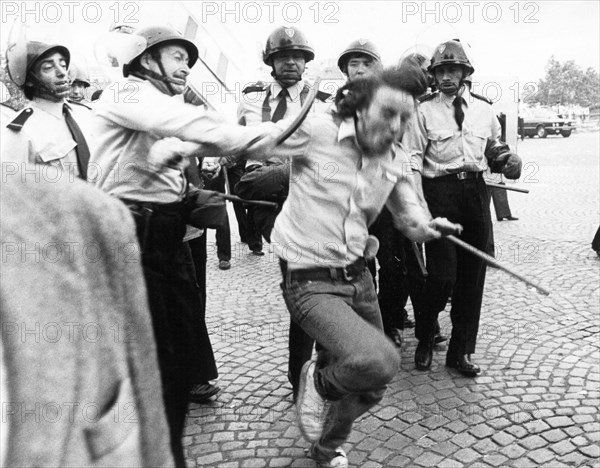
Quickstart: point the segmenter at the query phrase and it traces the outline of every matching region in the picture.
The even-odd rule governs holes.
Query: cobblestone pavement
[[[478,378],[466,378],[444,366],[445,349],[438,349],[430,372],[415,371],[413,362],[416,340],[409,329],[401,351],[403,364],[381,404],[358,421],[346,447],[351,466],[364,468],[430,466],[441,467],[523,467],[600,466],[600,305],[600,260],[589,246],[599,223],[599,133],[581,133],[568,138],[529,139],[519,143],[518,151],[525,161],[521,186],[531,189],[530,195],[509,192],[512,211],[520,221],[495,223],[496,250],[499,260],[552,290],[550,296],[544,297],[496,268],[488,271],[476,360],[485,370]],[[288,315],[280,295],[278,265],[273,255],[251,256],[244,244],[235,244],[231,271],[219,271],[215,253],[209,254],[208,277],[208,324],[219,367],[222,392],[214,402],[204,405],[190,404],[184,443],[189,466],[232,468],[267,467],[314,467],[304,452],[308,446],[297,429],[286,372]],[[448,333],[448,313],[441,314],[442,325]]]

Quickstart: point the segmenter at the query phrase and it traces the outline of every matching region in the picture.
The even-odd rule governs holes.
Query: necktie
[[[457,96],[454,100],[453,102],[454,110],[454,114],[455,120],[458,125],[459,129],[462,130],[462,126],[464,119],[464,112],[462,108],[463,99],[461,96]]]
[[[271,121],[276,122],[283,118],[287,110],[287,100],[288,92],[286,88],[283,88],[279,94],[279,102],[272,116]]]
[[[87,180],[87,172],[90,156],[90,151],[84,136],[79,126],[76,122],[71,113],[71,111],[68,105],[64,103],[63,111],[67,125],[76,143],[75,151],[76,151],[79,173],[79,177],[84,180]]]

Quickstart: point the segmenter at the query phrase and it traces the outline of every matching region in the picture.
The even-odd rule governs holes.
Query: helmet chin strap
[[[160,81],[165,84],[168,92],[172,96],[178,95],[177,94],[171,85],[175,83],[171,79],[167,77],[164,67],[160,58],[154,61],[157,61],[161,74],[154,72],[154,71],[142,66],[140,71],[137,73],[132,73],[132,75],[136,76],[143,79],[150,78],[148,79]]]
[[[53,98],[58,102],[67,98],[69,94],[67,91],[63,96],[62,93],[57,93],[57,89],[49,86],[45,83],[40,80],[32,73],[28,76],[28,80],[32,83],[37,95],[40,97],[49,97]]]

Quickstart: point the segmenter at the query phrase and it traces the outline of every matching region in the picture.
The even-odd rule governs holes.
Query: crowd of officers
[[[289,193],[291,161],[264,154],[291,118],[299,113],[312,88],[303,77],[306,64],[316,56],[306,36],[295,27],[278,27],[267,39],[263,59],[272,69],[273,82],[246,87],[239,105],[237,126],[201,106],[202,100],[186,89],[186,80],[199,55],[196,45],[168,26],[148,26],[133,32],[144,39],[146,47],[122,64],[124,82],[112,93],[101,96],[92,106],[82,98],[90,82],[82,69],[71,62],[69,49],[61,45],[32,41],[7,53],[8,74],[29,100],[24,110],[2,107],[2,163],[49,165],[72,179],[93,180],[98,188],[126,204],[135,222],[155,339],[172,452],[177,466],[185,466],[181,442],[187,406],[194,388],[202,384],[202,398],[215,392],[205,386],[218,375],[204,319],[206,251],[195,256],[186,238],[186,225],[202,230],[220,227],[226,218],[224,199],[195,185],[203,158],[218,158],[220,170],[227,174],[228,190],[248,200],[270,200],[279,204],[278,210],[235,202],[234,206],[241,239],[253,255],[262,255],[263,239],[270,243],[274,223]],[[450,40],[437,46],[431,58],[414,53],[411,57],[428,77],[428,88],[403,132],[403,141],[397,142],[409,156],[412,171],[409,177],[423,209],[433,217],[444,217],[463,226],[462,239],[484,251],[491,235],[489,196],[482,173],[488,168],[514,180],[520,176],[521,161],[500,139],[500,125],[488,100],[471,92],[469,79],[475,70],[459,40]],[[434,345],[447,339],[440,331],[437,319],[451,297],[451,331],[445,365],[473,377],[482,371],[470,357],[475,351],[486,269],[483,261],[462,251],[443,238],[417,245],[395,228],[390,211],[385,207],[368,232],[378,240],[377,264],[373,258],[368,263],[377,286],[384,333],[397,348],[402,345],[402,328],[415,326],[404,308],[410,295],[415,315],[417,344],[415,366],[423,371],[431,367]],[[338,66],[350,82],[383,72],[380,54],[372,41],[360,39],[351,42],[339,57]],[[296,400],[301,382],[301,370],[313,354],[314,340],[294,319],[290,320],[288,377]],[[311,112],[334,112],[336,97],[319,91]],[[338,452],[332,459],[319,461],[323,466],[347,466]],[[129,99],[130,90],[135,87],[135,99]],[[316,343],[317,351],[327,343]]]

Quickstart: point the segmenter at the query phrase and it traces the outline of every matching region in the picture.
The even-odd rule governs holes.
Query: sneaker
[[[314,443],[309,450],[309,457],[315,460],[317,464],[317,468],[348,468],[348,461],[347,456],[344,450],[340,447],[336,448],[335,455],[331,460],[319,460],[314,454]]]
[[[316,362],[313,360],[306,362],[302,368],[298,393],[296,404],[298,418],[301,431],[306,440],[310,442],[316,442],[320,437],[323,430],[327,408],[326,400],[318,393],[314,383],[314,374],[316,367]]]
[[[223,270],[227,270],[231,268],[231,266],[230,262],[225,260],[221,260],[220,262],[219,260],[219,269]]]

